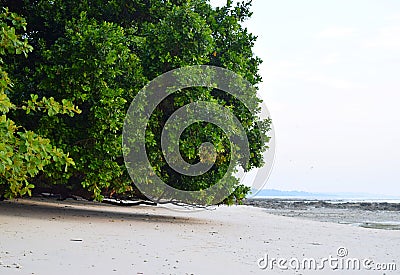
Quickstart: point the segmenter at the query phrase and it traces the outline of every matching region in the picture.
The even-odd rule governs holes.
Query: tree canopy
[[[192,65],[212,65],[232,70],[254,85],[262,81],[257,69],[262,60],[254,56],[252,48],[256,39],[242,24],[251,14],[251,1],[234,4],[229,0],[224,7],[214,8],[206,0],[85,0],[81,1],[63,0],[0,0],[1,6],[6,7],[1,16],[1,84],[0,88],[1,138],[0,195],[7,197],[21,196],[34,190],[78,195],[99,200],[105,197],[143,197],[127,173],[122,152],[122,130],[125,116],[130,103],[142,87],[157,76],[174,69]],[[184,190],[201,190],[208,187],[218,180],[226,170],[230,160],[229,140],[216,125],[208,123],[196,123],[187,128],[180,138],[180,151],[185,160],[190,163],[201,161],[202,156],[198,145],[209,140],[217,149],[216,162],[208,173],[199,177],[190,177],[181,175],[169,167],[164,158],[160,146],[162,129],[170,115],[182,106],[198,100],[215,102],[230,109],[245,128],[250,148],[250,159],[248,163],[237,163],[247,170],[264,165],[262,155],[268,144],[267,133],[271,120],[260,121],[257,115],[257,108],[248,111],[239,100],[217,89],[197,87],[178,91],[163,101],[152,115],[146,131],[146,146],[149,160],[156,174],[171,186]],[[232,173],[230,177],[232,184],[231,195],[223,202],[228,203],[242,200],[250,189],[242,186]],[[255,102],[262,102],[252,89],[247,96]]]

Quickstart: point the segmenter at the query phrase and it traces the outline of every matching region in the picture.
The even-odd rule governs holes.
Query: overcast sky
[[[315,192],[362,192],[400,196],[400,0],[337,0],[331,1],[309,0],[253,0],[253,17],[245,23],[249,30],[258,37],[254,51],[263,61],[260,72],[264,80],[259,89],[272,116],[276,135],[276,152],[275,165],[266,187],[285,190],[301,190]],[[213,5],[221,5],[226,0],[212,0]]]

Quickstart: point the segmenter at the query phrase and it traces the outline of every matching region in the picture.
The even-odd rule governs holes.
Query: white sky
[[[258,37],[254,52],[264,61],[260,71],[264,81],[260,87],[260,91],[271,114],[276,132],[276,152],[275,165],[266,187],[285,190],[301,190],[313,192],[362,192],[400,196],[400,0],[339,0],[331,1],[309,0],[253,0],[253,17],[244,24]],[[226,0],[211,0],[212,5],[222,5]]]

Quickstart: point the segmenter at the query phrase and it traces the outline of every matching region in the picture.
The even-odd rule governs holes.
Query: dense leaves
[[[123,121],[130,103],[140,89],[149,81],[167,71],[189,65],[207,64],[227,68],[237,73],[255,85],[261,81],[257,71],[261,60],[253,55],[252,48],[256,38],[240,25],[251,15],[249,3],[240,3],[233,7],[231,0],[223,7],[214,9],[206,0],[147,0],[143,1],[111,0],[80,1],[64,0],[0,0],[0,4],[25,17],[27,22],[16,14],[6,12],[2,19],[2,38],[0,53],[4,58],[3,69],[8,71],[14,84],[12,91],[9,76],[2,70],[0,105],[3,116],[1,120],[6,149],[1,151],[2,165],[0,172],[9,171],[3,183],[3,194],[23,195],[33,187],[29,182],[33,182],[39,187],[52,189],[54,185],[62,186],[71,193],[79,193],[99,200],[106,196],[140,196],[126,171],[123,160],[121,142]],[[266,136],[271,121],[260,122],[257,116],[260,101],[253,90],[244,95],[252,105],[248,109],[236,99],[218,90],[198,87],[183,90],[173,94],[160,104],[151,117],[146,132],[146,148],[155,172],[170,185],[183,190],[201,190],[210,186],[226,172],[230,159],[229,141],[215,124],[197,123],[190,126],[183,134],[180,141],[180,150],[185,160],[191,163],[208,160],[207,153],[199,150],[199,145],[206,141],[212,142],[217,150],[216,162],[211,171],[200,177],[181,176],[169,168],[163,157],[160,146],[160,134],[167,119],[174,111],[188,103],[199,100],[217,103],[230,109],[244,127],[250,143],[251,156],[249,163],[240,163],[245,170],[262,166],[262,152],[267,148]],[[239,185],[236,178],[231,174],[232,194],[225,202],[230,203],[243,199],[249,188]],[[22,154],[26,172],[14,171],[10,154],[17,151]],[[20,187],[11,187],[9,179],[14,174],[24,173],[25,177],[15,176]],[[19,134],[15,123],[26,129]],[[61,169],[61,165],[75,163],[67,169]],[[20,35],[15,35],[15,29],[24,30]],[[13,121],[4,116],[10,111]],[[27,58],[17,55],[30,53]]]
[[[44,97],[39,101],[37,95],[31,95],[31,99],[27,101],[25,105],[18,107],[9,99],[9,95],[13,95],[12,83],[6,71],[3,69],[4,63],[1,57],[5,55],[22,54],[26,56],[32,49],[26,39],[22,39],[20,34],[16,31],[25,30],[26,24],[25,20],[16,14],[4,9],[0,16],[1,41],[0,46],[0,110],[1,114],[0,119],[0,134],[1,138],[0,145],[0,196],[4,196],[10,198],[27,194],[31,195],[31,190],[35,186],[28,180],[34,177],[48,165],[52,163],[59,172],[66,172],[69,165],[74,165],[73,160],[61,150],[51,145],[50,140],[37,135],[34,131],[25,130],[8,117],[8,113],[19,108],[23,110],[28,114],[32,111],[46,111],[48,116],[53,116],[57,114],[67,114],[72,115],[81,111],[65,99],[60,103],[56,102],[53,97],[48,99]],[[63,165],[65,168],[61,169]]]

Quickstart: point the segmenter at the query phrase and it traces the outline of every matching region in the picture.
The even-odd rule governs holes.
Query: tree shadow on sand
[[[202,224],[210,223],[208,221],[183,215],[183,212],[175,211],[163,207],[151,206],[144,206],[124,207],[108,205],[95,202],[83,201],[76,201],[68,200],[60,202],[55,200],[39,198],[24,199],[5,201],[0,201],[0,216],[25,217],[31,219],[42,219],[46,220],[50,219],[68,221],[68,220],[75,221],[78,219],[84,221],[86,219],[89,221],[102,221],[119,220],[135,222],[160,223]]]

